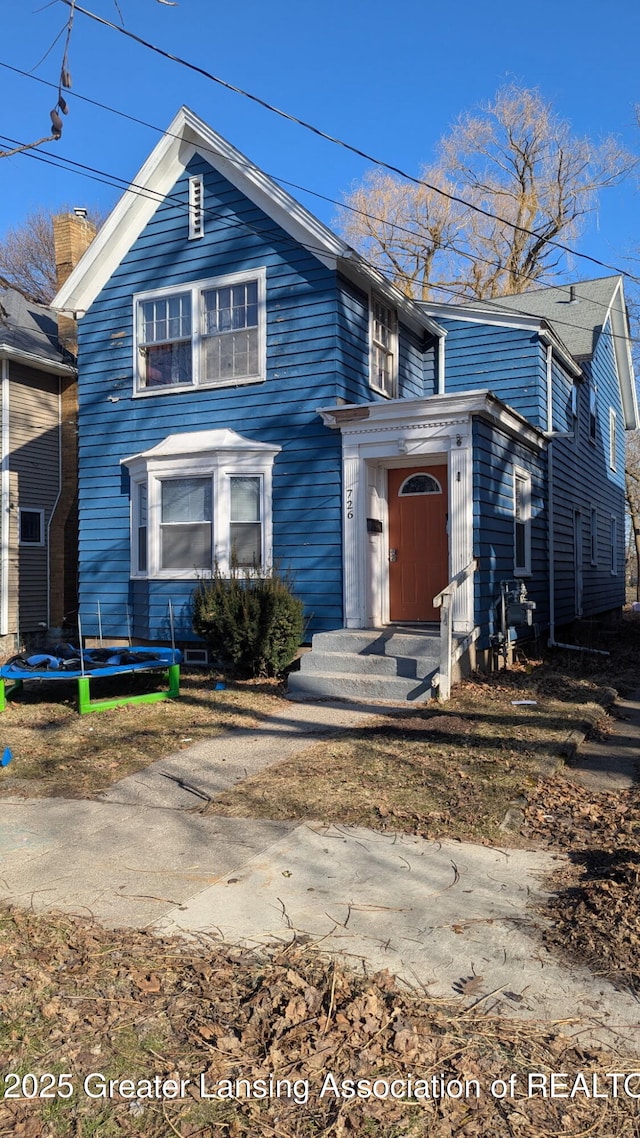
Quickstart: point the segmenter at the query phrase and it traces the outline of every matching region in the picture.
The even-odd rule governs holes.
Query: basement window
[[[45,543],[44,536],[44,509],[27,509],[19,508],[19,541],[20,545],[35,547],[43,547]]]

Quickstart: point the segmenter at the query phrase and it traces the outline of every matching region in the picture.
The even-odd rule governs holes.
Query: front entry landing
[[[433,598],[448,584],[448,549],[447,528],[448,506],[447,467],[443,465],[388,469],[389,540],[389,579],[390,621],[395,622],[428,622],[439,621],[440,613],[433,605]]]

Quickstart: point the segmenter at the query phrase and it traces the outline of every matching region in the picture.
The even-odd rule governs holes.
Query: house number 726
[[[346,490],[346,515],[349,520],[353,519],[353,490],[350,486]]]

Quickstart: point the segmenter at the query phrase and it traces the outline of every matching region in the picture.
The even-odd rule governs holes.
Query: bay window
[[[271,481],[273,461],[280,448],[244,438],[232,430],[224,429],[170,436],[151,450],[122,461],[131,474],[131,573],[133,577],[182,579],[207,577],[217,568],[225,575],[234,567],[260,570],[271,565]]]

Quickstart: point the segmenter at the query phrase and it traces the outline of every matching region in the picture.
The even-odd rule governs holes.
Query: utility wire
[[[120,176],[41,150],[26,155],[44,163],[62,169],[68,169],[90,179],[106,185],[121,192],[125,190],[158,203],[169,201],[184,207],[184,199],[177,195],[169,194],[163,195],[147,187],[128,181]],[[203,213],[214,221],[223,221],[227,228],[249,230],[261,238],[270,240],[296,248],[301,246],[313,256],[325,251],[321,247],[293,239],[280,228],[270,228],[260,227],[246,220],[235,220],[206,206]],[[510,307],[507,298],[495,298],[486,302],[489,309],[500,310],[513,315],[531,316],[531,313],[523,313]],[[589,332],[593,330],[591,326],[580,324],[553,316],[549,319],[553,327],[558,326]],[[465,294],[449,289],[449,292],[471,311],[471,303],[482,303],[482,297],[477,301]],[[618,334],[611,332],[612,337],[633,343],[640,343],[640,338]],[[601,302],[593,301],[586,297],[580,298],[608,311],[609,306]],[[165,133],[159,128],[138,120],[134,120],[161,133]],[[469,254],[450,246],[453,250],[471,258]],[[10,144],[18,141],[1,135]],[[312,192],[303,187],[297,187],[305,192]],[[405,277],[406,283],[412,283],[411,278]],[[206,148],[211,154],[219,153]],[[99,104],[104,109],[113,109]],[[332,199],[324,199],[337,204]],[[574,287],[579,288],[580,281]],[[445,303],[437,301],[433,304]],[[422,303],[414,300],[418,304]]]
[[[234,93],[246,98],[267,110],[356,155],[375,165],[387,170],[414,184],[422,186],[498,223],[562,251],[581,258],[619,275],[627,276],[624,270],[585,253],[578,253],[563,243],[550,238],[545,238],[535,231],[501,217],[486,209],[417,177],[386,161],[376,157],[304,120],[269,103],[260,97],[217,76],[203,68],[157,46],[137,35],[76,4],[74,0],[61,0],[68,6],[99,23],[116,31],[163,57],[177,63]]]
[[[184,199],[176,195],[162,195],[157,191],[134,182],[130,182],[119,175],[99,170],[94,166],[89,166],[72,159],[50,154],[47,150],[40,150],[26,155],[48,165],[54,166],[63,170],[71,170],[92,181],[96,181],[118,191],[126,190],[139,197],[144,197],[154,201],[159,205],[167,200],[184,208]],[[270,240],[296,248],[302,247],[309,253],[316,255],[325,251],[319,246],[314,246],[293,238],[283,230],[279,228],[266,228],[244,220],[237,220],[214,211],[209,207],[204,207],[204,214],[216,221],[223,221],[227,228],[248,230],[255,233],[257,237]],[[499,297],[487,300],[487,307],[502,311],[512,315],[519,315],[532,316],[535,320],[535,313],[523,313],[508,304],[508,298]],[[553,327],[564,327],[579,331],[592,332],[592,326],[561,319],[554,315],[549,320]],[[449,289],[451,295],[458,298],[462,306],[468,306],[469,311],[475,311],[470,306],[471,302],[482,304],[483,297],[476,301],[465,294]],[[612,331],[611,336],[635,344],[640,344],[640,337],[627,337]],[[581,297],[590,303],[608,311],[609,305],[586,297]],[[457,253],[474,258],[453,246],[449,246]],[[2,135],[7,141],[12,143],[18,141]],[[160,127],[152,126],[151,129],[163,133]],[[411,277],[404,277],[405,282],[412,283]],[[416,304],[424,303],[428,306],[429,302],[419,302],[412,300]],[[432,302],[436,305],[449,302]],[[580,288],[580,280],[575,287]],[[548,286],[551,288],[564,286]],[[301,189],[306,191],[304,187],[297,187]]]
[[[320,193],[300,184],[289,181],[277,175],[268,174],[274,181],[297,190],[374,222],[387,225],[396,232],[414,235],[414,231],[398,224],[376,216]],[[179,139],[180,136],[128,113],[75,92],[75,97],[82,101],[154,131],[158,134]],[[80,167],[85,171],[92,171],[81,176],[101,175],[92,179],[116,189],[131,188],[135,185],[118,176],[97,170],[91,167]],[[473,255],[450,243],[447,248],[456,254],[473,262],[480,261],[490,267],[497,268],[497,263],[481,257]],[[0,67],[42,84],[56,89],[56,85],[15,67],[0,60]],[[440,290],[459,300],[464,304],[469,304],[483,299],[471,297],[466,293],[442,286]],[[591,331],[590,327],[555,318],[553,322],[578,330]],[[492,306],[508,312],[514,312],[507,303],[501,302],[501,298],[492,298],[488,303]],[[281,231],[273,229],[268,230],[263,227],[260,231],[253,226],[255,232],[263,236],[271,235],[276,236],[281,235]],[[610,305],[590,298],[580,297],[591,304],[608,311]],[[219,157],[221,153],[211,146],[202,146],[201,150],[215,157]],[[146,187],[140,187],[138,193],[162,200]],[[241,169],[252,167],[250,162],[235,161],[234,164]],[[70,159],[64,159],[60,162],[52,159],[51,164],[64,168],[63,162],[71,163]],[[405,274],[396,274],[408,284],[414,283],[413,279]],[[640,283],[640,279],[629,273],[623,273],[626,278],[636,283]],[[227,225],[248,226],[247,222],[240,223],[227,219]],[[214,218],[219,216],[209,209],[205,209],[205,214]],[[318,251],[315,247],[306,244],[307,251],[314,253]],[[445,301],[433,301],[433,303],[448,303]],[[540,286],[544,288],[565,286]],[[292,245],[296,243],[290,239]]]

